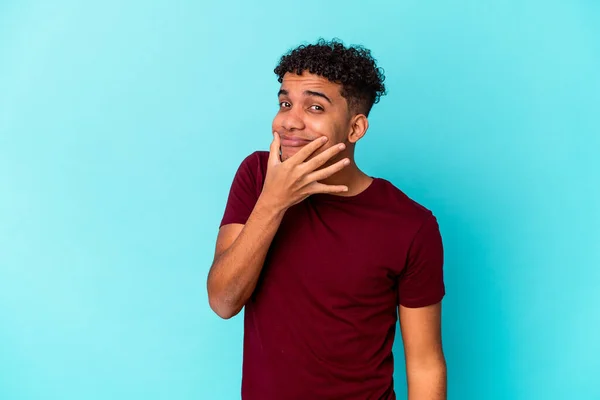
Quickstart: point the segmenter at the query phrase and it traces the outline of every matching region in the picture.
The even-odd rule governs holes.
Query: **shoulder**
[[[265,179],[268,156],[267,152],[256,151],[243,159],[239,165],[231,185],[224,215],[221,222],[221,226],[233,223],[245,224],[251,213],[257,200],[261,194]]]
[[[238,171],[238,175],[242,175],[251,176],[257,180],[263,179],[266,173],[269,153],[265,151],[255,151],[244,158],[239,166]]]
[[[377,184],[375,194],[377,205],[388,213],[391,219],[405,228],[407,228],[415,234],[425,225],[436,223],[436,219],[432,211],[428,208],[407,195],[407,194],[391,182],[382,178],[375,178]]]
[[[236,173],[234,180],[234,186],[241,186],[245,188],[247,192],[254,192],[254,196],[258,196],[262,190],[267,169],[269,153],[264,151],[255,151],[244,158],[241,162]]]
[[[244,158],[241,163],[241,167],[253,169],[257,168],[266,170],[269,154],[269,152],[265,151],[255,151]]]
[[[414,216],[418,218],[426,219],[432,215],[432,211],[409,196],[395,185],[391,182],[383,178],[375,178],[377,183],[377,198],[380,201],[393,211],[400,213]]]

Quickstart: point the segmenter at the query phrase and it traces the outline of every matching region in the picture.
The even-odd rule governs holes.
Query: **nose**
[[[302,119],[294,109],[290,109],[283,116],[281,122],[281,126],[287,131],[300,130],[304,129],[304,123]]]

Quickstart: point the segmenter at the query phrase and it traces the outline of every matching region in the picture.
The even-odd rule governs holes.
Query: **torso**
[[[389,182],[376,177],[367,189],[355,196],[314,195],[288,210],[270,248],[256,290],[245,308],[244,363],[242,393],[245,400],[296,399],[394,399],[392,349],[397,319],[398,295],[398,280],[403,271],[411,241],[428,211],[413,202]]]

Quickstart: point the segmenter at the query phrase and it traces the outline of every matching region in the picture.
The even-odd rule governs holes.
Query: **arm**
[[[223,226],[219,231],[216,247],[214,260],[209,273],[207,286],[210,306],[216,314],[225,319],[235,316],[241,309],[254,290],[264,262],[268,249],[281,222],[284,212],[269,208],[260,197],[246,224],[231,224]]]
[[[445,400],[447,395],[446,363],[442,348],[441,331],[441,303],[418,308],[399,307],[399,314],[402,337],[404,345],[409,400]]]
[[[306,159],[326,142],[318,139],[305,146],[293,156],[284,162],[279,159],[280,138],[276,133],[271,145],[266,177],[263,189],[245,225],[239,224],[224,225],[219,231],[213,263],[208,274],[207,285],[210,306],[215,313],[223,318],[230,318],[239,313],[255,289],[268,250],[287,209],[315,193],[339,193],[347,190],[346,186],[325,185],[317,182],[336,173],[347,165],[345,159],[323,169],[315,170],[344,148],[335,145],[307,161]]]

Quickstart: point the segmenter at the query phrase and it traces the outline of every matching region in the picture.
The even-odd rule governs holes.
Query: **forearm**
[[[447,374],[445,361],[442,359],[426,367],[420,368],[413,368],[407,371],[408,395],[408,400],[445,400],[447,397]]]
[[[215,260],[209,274],[208,281],[208,291],[211,308],[222,318],[229,318],[239,313],[254,290],[264,263],[267,252],[278,229],[284,214],[284,210],[278,210],[259,198],[257,203],[247,222],[233,244]]]

